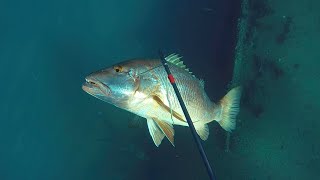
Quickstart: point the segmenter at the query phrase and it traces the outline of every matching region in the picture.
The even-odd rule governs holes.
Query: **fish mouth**
[[[103,95],[108,96],[111,94],[111,90],[109,86],[97,80],[89,78],[84,79],[87,80],[83,83],[82,88],[83,90],[91,95],[95,96],[102,93]]]

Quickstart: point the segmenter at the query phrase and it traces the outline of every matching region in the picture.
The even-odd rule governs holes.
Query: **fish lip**
[[[90,94],[93,94],[91,93],[91,89],[92,89],[96,87],[96,88],[100,89],[100,90],[104,95],[109,96],[111,93],[111,88],[107,85],[106,84],[99,81],[95,79],[89,78],[85,78],[85,81],[82,86],[82,89]]]
[[[90,91],[90,90],[92,87],[89,83],[85,82],[82,84],[82,87],[83,91],[87,92],[87,93],[91,94]]]
[[[104,83],[100,82],[99,82],[103,87],[104,85],[104,89],[101,89],[100,87],[100,89],[106,96],[110,96],[111,92],[112,92],[110,87]]]
[[[87,81],[82,84],[82,89],[89,94],[93,95],[92,94],[92,91],[93,85],[86,80]]]
[[[85,80],[86,82],[84,83],[91,84],[91,82],[97,81],[92,79],[93,78],[85,78]]]

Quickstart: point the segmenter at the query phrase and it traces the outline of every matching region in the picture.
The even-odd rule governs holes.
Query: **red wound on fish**
[[[171,84],[175,83],[175,80],[172,74],[170,74],[169,73],[168,78]]]

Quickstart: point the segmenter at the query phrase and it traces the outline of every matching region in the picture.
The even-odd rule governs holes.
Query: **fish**
[[[146,119],[149,132],[154,143],[158,148],[165,136],[173,146],[175,146],[174,137],[175,133],[173,125],[188,126],[188,124],[173,88],[168,79],[167,74],[162,64],[160,59],[144,58],[135,58],[126,60],[108,67],[94,72],[85,77],[85,81],[82,85],[82,89],[87,93],[101,100]],[[231,132],[236,129],[236,119],[240,110],[241,86],[234,87],[217,103],[212,102],[205,91],[205,85],[203,80],[196,77],[186,66],[182,60],[181,56],[177,54],[169,54],[165,59],[175,80],[176,84],[192,120],[194,126],[197,133],[202,140],[207,140],[209,135],[209,130],[208,123],[215,121],[219,123],[224,130]]]

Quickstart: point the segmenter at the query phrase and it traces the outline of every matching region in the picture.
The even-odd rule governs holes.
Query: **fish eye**
[[[93,85],[97,84],[96,83],[92,81],[88,82]]]
[[[123,70],[122,66],[115,66],[114,69],[116,72],[122,72]]]

